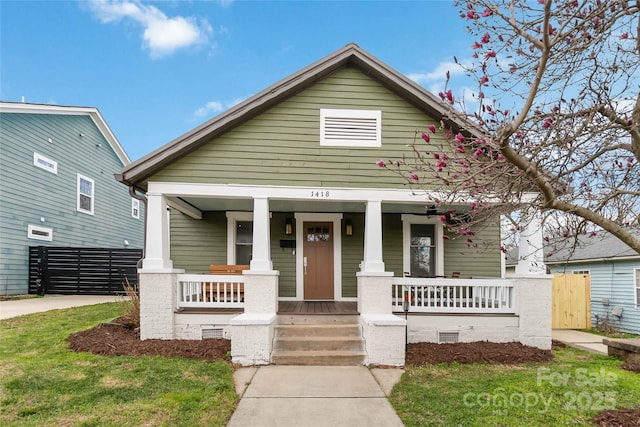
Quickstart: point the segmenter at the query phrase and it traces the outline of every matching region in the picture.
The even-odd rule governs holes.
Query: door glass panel
[[[412,277],[431,277],[435,276],[435,261],[436,255],[435,238],[435,230],[433,225],[429,224],[411,224],[410,252],[410,272]]]

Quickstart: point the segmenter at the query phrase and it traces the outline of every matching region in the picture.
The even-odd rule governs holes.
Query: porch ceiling
[[[365,202],[344,202],[326,201],[278,200],[269,200],[269,206],[270,210],[276,212],[309,212],[328,213],[341,212],[364,213],[366,204]],[[211,198],[185,197],[181,199],[195,207],[201,211],[253,211],[253,199],[233,199]],[[420,214],[424,214],[426,203],[382,203],[382,213]]]

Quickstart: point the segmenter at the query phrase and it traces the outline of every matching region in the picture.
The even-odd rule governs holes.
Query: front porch
[[[459,255],[467,245],[460,239],[444,239],[443,221],[432,215],[418,214],[425,206],[413,195],[402,191],[336,190],[309,193],[302,189],[269,188],[270,196],[250,196],[246,187],[150,183],[148,196],[147,251],[140,274],[141,300],[141,338],[200,339],[217,335],[231,339],[233,362],[245,365],[274,363],[274,351],[281,342],[276,339],[282,316],[324,318],[351,317],[359,329],[364,348],[363,364],[404,366],[405,336],[410,342],[454,340],[516,341],[545,348],[550,348],[550,289],[547,276],[479,279],[470,276],[498,276],[501,253],[475,253],[473,257]],[[215,262],[231,268],[243,263],[242,274],[193,274],[177,267],[189,267],[209,271]],[[206,211],[197,209],[222,209],[230,205],[232,189],[235,199],[233,206],[247,211]],[[499,237],[499,230],[495,227],[483,235],[491,241]],[[176,213],[170,222],[167,205]],[[321,194],[329,200],[318,200],[316,194]],[[343,214],[334,211],[349,208]]]

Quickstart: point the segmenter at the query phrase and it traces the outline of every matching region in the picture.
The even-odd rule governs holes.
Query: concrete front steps
[[[342,366],[357,365],[363,365],[365,358],[364,345],[358,315],[330,315],[279,315],[275,335],[272,362],[277,365],[338,365]]]

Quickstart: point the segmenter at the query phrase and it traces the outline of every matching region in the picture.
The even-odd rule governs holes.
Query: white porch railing
[[[206,275],[182,274],[178,276],[178,308],[192,307],[205,308],[236,308],[244,306],[244,276],[240,275]]]
[[[440,279],[418,278],[393,278],[392,303],[394,312],[404,311],[403,302],[408,301],[409,312],[448,313],[515,313],[515,297],[514,284],[513,280],[497,279]]]

